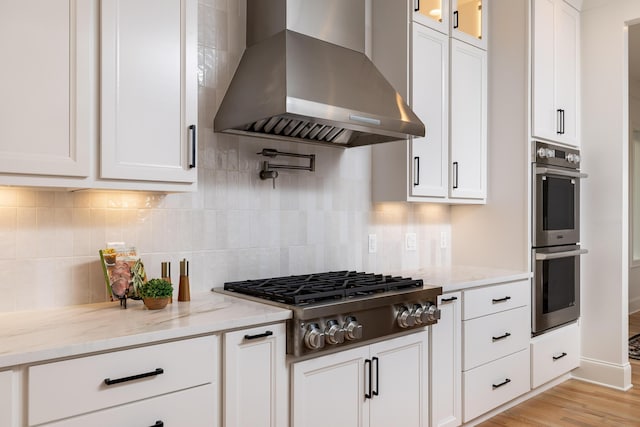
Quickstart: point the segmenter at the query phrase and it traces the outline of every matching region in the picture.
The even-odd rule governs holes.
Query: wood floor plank
[[[561,427],[565,426],[586,427],[601,427],[640,426],[640,361],[630,359],[633,389],[625,392],[577,380],[569,380],[480,424],[479,427],[503,427],[507,426],[526,427]],[[629,337],[640,333],[640,312],[629,315]]]

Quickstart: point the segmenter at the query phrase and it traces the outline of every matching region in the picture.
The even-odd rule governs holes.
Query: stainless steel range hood
[[[406,139],[410,136],[425,136],[425,127],[401,97],[364,54],[365,26],[365,0],[247,0],[247,47],[214,121],[214,131],[345,147],[351,147]]]

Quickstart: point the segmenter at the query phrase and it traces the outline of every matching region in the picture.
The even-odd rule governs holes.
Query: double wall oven
[[[532,202],[532,265],[533,275],[532,298],[532,335],[538,335],[556,327],[577,320],[580,315],[580,256],[588,252],[580,247],[580,180],[588,176],[580,171],[580,155],[579,150],[561,147],[541,142],[534,142],[534,152]]]

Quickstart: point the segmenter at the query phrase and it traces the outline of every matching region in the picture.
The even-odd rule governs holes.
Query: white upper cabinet
[[[87,177],[90,173],[90,151],[92,114],[94,110],[91,101],[91,73],[92,23],[90,2],[77,0],[3,0],[0,4],[0,50],[3,64],[0,71],[0,173],[7,174],[65,176],[70,177]],[[0,184],[16,184],[2,176]]]
[[[450,118],[451,132],[450,139],[451,161],[451,197],[457,198],[480,199],[485,199],[487,192],[487,113],[486,109],[487,101],[487,52],[456,40],[451,40],[451,93]]]
[[[372,197],[375,202],[394,201],[437,202],[456,204],[480,204],[486,202],[487,86],[487,52],[469,37],[458,37],[459,30],[447,26],[450,7],[461,7],[468,2],[409,0],[407,9],[399,2],[373,0],[372,60],[400,94],[405,97],[426,128],[426,137],[414,137],[407,141],[377,145],[372,148],[373,169],[394,171],[386,174],[372,174]],[[476,16],[479,21],[477,29],[485,29],[486,11],[474,0]],[[478,37],[474,39],[486,47],[486,37]]]
[[[101,147],[100,178],[151,181],[162,181],[191,183],[196,181],[195,157],[196,151],[197,89],[197,0],[102,0],[101,5]]]
[[[579,55],[580,21],[579,12],[563,0],[534,0],[532,14],[532,133],[534,137],[579,147],[579,93],[580,81],[579,68],[580,60]]]
[[[5,0],[0,3],[0,50],[4,65],[0,72],[0,185],[162,191],[195,191],[197,179],[196,161],[197,81],[197,0]]]

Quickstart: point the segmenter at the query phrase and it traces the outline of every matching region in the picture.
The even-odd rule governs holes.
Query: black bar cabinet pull
[[[268,330],[261,334],[251,335],[245,335],[244,338],[246,340],[250,340],[268,337],[273,335],[273,332]]]
[[[196,142],[196,125],[191,124],[189,128],[191,135],[191,157],[189,165],[189,168],[195,168],[196,166],[196,155],[197,151]]]
[[[561,125],[562,134],[565,134],[565,111],[563,108],[561,111]]]
[[[494,342],[497,341],[507,338],[512,335],[510,333],[506,332],[506,333],[502,335],[497,337],[493,336],[492,339]]]
[[[441,303],[445,303],[455,301],[458,299],[456,296],[453,296],[449,298],[443,298],[441,299]]]
[[[414,11],[417,12],[420,10],[420,0],[415,0],[414,3]]]
[[[502,383],[496,384],[492,384],[493,389],[496,389],[505,385],[511,382],[511,380],[507,378]]]
[[[368,393],[365,393],[365,399],[371,399],[372,397],[372,382],[371,384],[372,378],[372,364],[370,359],[365,359],[364,363],[365,365],[365,369],[366,369],[368,365]]]
[[[416,186],[420,185],[420,158],[416,156],[415,158],[414,156],[414,180],[413,185]]]
[[[456,189],[458,188],[458,162],[453,162],[454,173],[453,180],[454,178],[453,188]]]
[[[104,379],[104,383],[108,386],[121,383],[135,380],[159,375],[164,373],[164,370],[162,368],[158,368],[153,371],[126,377],[111,380],[113,379],[108,378]]]
[[[454,11],[453,14],[454,23],[453,24],[453,29],[458,28],[458,11]]]
[[[379,394],[379,361],[378,357],[373,357],[372,359],[373,363],[375,363],[376,386],[375,390],[371,393],[373,397],[374,396],[378,396]]]
[[[506,296],[506,297],[498,299],[492,299],[492,301],[494,304],[498,303],[505,302],[511,299],[511,297],[510,296]]]
[[[156,421],[156,423],[152,426],[149,427],[164,427],[164,425],[163,421]]]
[[[568,355],[567,354],[566,352],[562,352],[560,355],[556,356],[554,356],[552,357],[554,361],[556,361]]]

